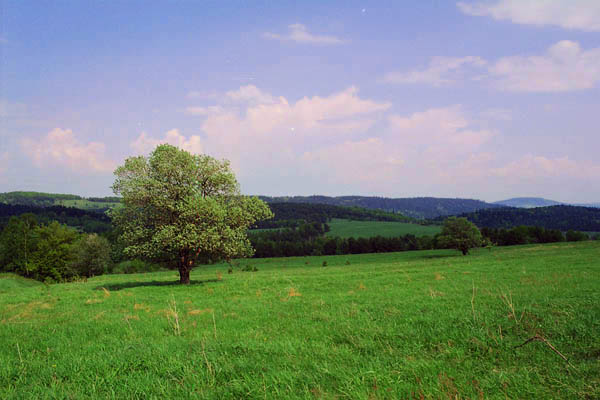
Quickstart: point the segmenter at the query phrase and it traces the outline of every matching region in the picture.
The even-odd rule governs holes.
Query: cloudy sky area
[[[371,2],[346,0],[326,2],[194,1],[169,2],[3,1],[0,7],[0,191],[29,190],[103,196],[111,194],[112,172],[128,156],[148,153],[159,143],[167,142],[194,152],[231,160],[244,193],[272,195],[347,195],[467,197],[493,201],[516,196],[540,196],[567,202],[600,202],[600,0],[495,0]]]

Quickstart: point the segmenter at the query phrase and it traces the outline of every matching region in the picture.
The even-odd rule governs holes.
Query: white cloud
[[[499,168],[495,168],[490,171],[492,175],[515,181],[526,179],[531,179],[548,177],[553,178],[562,177],[580,179],[586,179],[591,178],[600,180],[600,165],[589,162],[580,162],[572,160],[567,157],[553,158],[528,154]]]
[[[263,34],[264,38],[283,41],[291,41],[299,43],[311,44],[330,45],[341,44],[345,41],[333,36],[311,34],[303,24],[297,23],[288,26],[289,32],[286,34],[278,34],[267,32]]]
[[[600,82],[600,48],[595,48],[583,51],[577,42],[563,40],[551,46],[543,56],[516,56],[502,58],[488,68],[492,77],[497,79],[495,86],[502,90],[536,92],[557,92],[587,89],[594,87]]]
[[[380,138],[372,137],[364,140],[350,141],[306,152],[302,155],[301,160],[303,170],[311,171],[313,175],[317,176],[332,183],[353,184],[358,184],[376,187],[384,183],[388,185],[397,181],[398,176],[402,173],[404,162],[397,154],[397,149],[390,148],[386,142]]]
[[[163,138],[157,139],[149,137],[143,131],[130,145],[137,154],[149,154],[158,145],[167,143],[193,153],[199,154],[203,153],[202,139],[198,136],[194,135],[187,138],[179,133],[178,129],[173,129],[166,132]]]
[[[261,90],[253,85],[247,85],[239,88],[239,89],[226,92],[226,97],[231,100],[237,102],[248,102],[254,104],[273,104],[276,100],[272,95]]]
[[[436,86],[443,86],[460,79],[467,79],[476,80],[490,84],[497,89],[508,91],[537,92],[559,92],[594,88],[600,81],[600,47],[587,50],[583,50],[577,42],[564,40],[556,43],[548,48],[545,54],[529,56],[511,56],[501,58],[492,63],[476,56],[458,58],[434,57],[427,69],[404,72],[393,72],[385,76],[384,81],[390,83],[421,83]],[[473,68],[482,68],[487,66],[487,73],[473,75]],[[472,77],[466,75],[470,72]],[[471,71],[466,70],[471,66]]]
[[[478,2],[472,3],[458,2],[457,6],[463,13],[474,16],[488,16],[498,20],[507,20],[513,23],[540,26],[553,25],[568,29],[588,31],[600,31],[600,2],[596,0],[497,0],[493,2]]]
[[[187,107],[185,110],[186,113],[190,115],[197,115],[204,116],[216,114],[223,112],[223,108],[219,106],[214,106],[204,107],[198,106],[200,107]]]
[[[456,57],[445,57],[437,56],[432,58],[427,68],[422,70],[415,70],[404,72],[396,72],[388,73],[383,79],[384,82],[399,84],[416,84],[421,83],[436,86],[442,86],[450,84],[461,78],[464,70],[469,67],[481,67],[485,65],[486,61],[480,57],[476,56]]]
[[[21,140],[21,146],[26,154],[33,159],[34,164],[41,168],[47,167],[49,165],[59,165],[78,172],[110,172],[115,168],[116,163],[105,155],[105,143],[97,142],[82,143],[76,139],[72,131],[55,128],[40,140],[36,140],[28,138]]]

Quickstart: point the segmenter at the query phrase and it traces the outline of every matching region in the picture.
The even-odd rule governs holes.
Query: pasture
[[[46,286],[9,275],[0,275],[0,398],[215,398],[317,398],[380,399],[417,398],[600,398],[600,241],[480,249],[465,257],[456,251],[444,250],[362,255],[241,260],[230,275],[225,264],[205,266],[193,270],[191,286],[175,285],[176,272],[102,276],[82,282]],[[256,272],[245,272],[246,266],[256,267]]]
[[[347,238],[352,237],[357,238],[361,237],[368,238],[373,237],[378,235],[386,237],[394,237],[403,236],[408,234],[412,234],[418,237],[427,235],[432,236],[441,232],[441,227],[436,225],[421,225],[412,223],[400,222],[378,221],[360,221],[340,219],[333,219],[328,223],[330,230],[326,235],[332,237],[338,237]]]

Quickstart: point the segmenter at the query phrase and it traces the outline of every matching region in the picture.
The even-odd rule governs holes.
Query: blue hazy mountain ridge
[[[570,203],[560,202],[548,199],[537,197],[518,197],[494,202],[492,203],[494,204],[511,207],[522,208],[529,208],[544,207],[558,205],[567,205],[598,208],[600,207],[600,203]]]

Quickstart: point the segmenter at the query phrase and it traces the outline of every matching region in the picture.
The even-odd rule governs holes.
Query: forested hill
[[[93,197],[85,198],[77,195],[35,192],[16,191],[14,192],[0,193],[0,204],[17,205],[37,207],[63,206],[68,207],[74,207],[85,210],[93,211],[102,213],[120,203],[120,198],[116,197]]]
[[[399,213],[409,217],[421,219],[426,219],[471,212],[482,209],[497,208],[502,206],[471,199],[449,198],[419,197],[413,198],[388,198],[382,197],[348,196],[331,197],[327,196],[302,196],[278,197],[258,196],[263,200],[269,203],[299,203],[322,204],[351,207],[360,207],[370,209],[376,209],[395,213]]]
[[[463,214],[459,216],[465,217],[480,227],[497,228],[510,228],[523,225],[530,226],[536,226],[548,229],[557,229],[563,231],[572,230],[594,232],[600,232],[600,209],[596,208],[573,206],[559,205],[555,206],[532,208],[501,208],[481,210],[475,212]]]
[[[52,221],[57,221],[61,223],[78,229],[84,232],[92,233],[90,232],[100,233],[108,231],[112,228],[110,219],[107,215],[92,211],[84,210],[72,207],[57,206],[41,207],[22,205],[13,205],[0,203],[0,231],[4,228],[11,216],[18,216],[27,213],[35,214],[39,223],[48,223]]]
[[[256,224],[256,228],[269,228],[294,227],[304,222],[312,222],[325,223],[334,218],[346,219],[358,221],[386,221],[409,222],[414,220],[400,214],[387,212],[380,210],[375,210],[356,207],[346,207],[323,204],[297,203],[287,202],[289,203],[268,203],[274,215],[273,219],[262,221]]]

